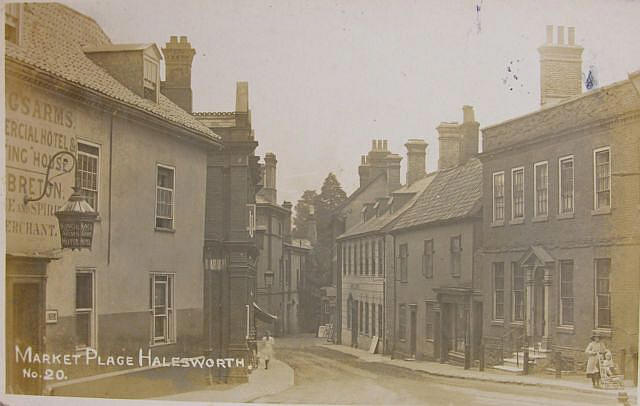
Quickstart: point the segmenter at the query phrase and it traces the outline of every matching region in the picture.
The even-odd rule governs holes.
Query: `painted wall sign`
[[[75,154],[76,150],[75,120],[76,116],[74,109],[52,100],[45,93],[36,93],[28,86],[13,86],[8,88],[5,97],[6,116],[5,121],[6,175],[6,218],[7,252],[27,253],[42,252],[59,248],[59,233],[57,220],[54,214],[72,193],[73,173],[55,177],[52,181],[53,186],[48,190],[43,199],[37,202],[23,203],[24,196],[36,197],[42,192],[47,165],[51,157],[60,150],[65,150]],[[67,158],[61,157],[53,164],[52,175],[56,175],[71,167],[73,163]]]

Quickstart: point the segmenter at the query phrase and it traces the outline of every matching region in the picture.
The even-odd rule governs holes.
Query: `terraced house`
[[[636,373],[632,359],[638,350],[638,290],[640,286],[640,231],[637,220],[640,199],[640,103],[636,74],[613,84],[581,93],[581,47],[575,43],[575,31],[569,27],[565,43],[565,28],[548,26],[547,42],[539,48],[541,76],[541,110],[483,129],[483,152],[481,157],[484,169],[482,276],[484,308],[484,335],[492,363],[499,363],[524,346],[534,348],[538,367],[547,365],[552,352],[560,352],[564,369],[583,371],[585,359],[584,350],[592,333],[601,335],[628,378]]]
[[[478,358],[482,336],[483,303],[479,288],[480,280],[475,255],[482,243],[481,227],[482,165],[477,158],[479,128],[471,106],[463,106],[463,123],[441,123],[437,129],[439,133],[439,155],[438,170],[428,175],[429,183],[410,208],[400,215],[388,231],[392,238],[394,263],[393,270],[388,277],[388,322],[392,329],[392,351],[395,356],[403,358],[434,360],[469,365]]]

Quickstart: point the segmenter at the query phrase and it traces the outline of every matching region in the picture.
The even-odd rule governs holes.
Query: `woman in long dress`
[[[268,330],[263,338],[263,344],[262,357],[264,358],[265,362],[265,369],[268,369],[269,361],[273,354],[274,338],[270,336],[270,332]]]
[[[600,377],[599,360],[600,354],[604,354],[607,350],[603,343],[600,341],[600,337],[596,334],[591,336],[591,341],[587,347],[585,351],[588,357],[587,363],[586,372],[587,377],[591,378],[593,387],[599,387],[600,383]]]

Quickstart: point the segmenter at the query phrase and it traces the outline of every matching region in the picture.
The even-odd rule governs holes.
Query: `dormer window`
[[[9,3],[5,5],[5,40],[12,42],[19,45],[20,35],[21,7],[21,3]]]
[[[144,56],[144,75],[143,73],[144,94],[145,98],[149,99],[156,102],[158,101],[158,64],[150,58]]]

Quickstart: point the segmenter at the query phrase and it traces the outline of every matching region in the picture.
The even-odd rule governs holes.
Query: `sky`
[[[481,128],[539,109],[539,56],[537,48],[545,42],[545,25],[575,26],[577,44],[583,46],[583,74],[594,71],[599,87],[627,78],[628,73],[640,69],[640,1],[543,1],[509,1],[475,0],[454,1],[362,0],[338,1],[298,1],[110,0],[61,0],[66,4],[96,20],[114,43],[156,42],[162,48],[171,35],[186,35],[196,51],[192,73],[194,111],[233,111],[235,102],[235,82],[248,81],[252,123],[259,145],[257,153],[274,152],[278,160],[277,177],[278,199],[296,202],[305,189],[319,189],[328,172],[334,172],[349,195],[357,188],[360,157],[369,151],[372,139],[387,139],[391,151],[404,156],[402,175],[404,183],[407,138],[423,138],[428,144],[427,171],[437,169],[437,127],[441,121],[462,121],[462,105],[472,105]]]

